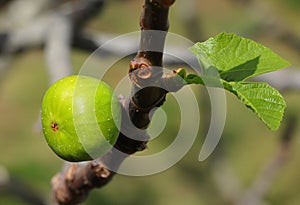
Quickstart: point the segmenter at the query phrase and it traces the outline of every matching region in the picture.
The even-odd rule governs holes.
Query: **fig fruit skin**
[[[59,80],[49,87],[43,98],[42,107],[42,122],[43,132],[46,140],[51,149],[61,158],[68,161],[75,162],[91,160],[105,154],[115,143],[119,134],[119,130],[121,119],[121,109],[120,104],[112,89],[105,83],[97,79],[86,76],[75,75],[69,76]]]

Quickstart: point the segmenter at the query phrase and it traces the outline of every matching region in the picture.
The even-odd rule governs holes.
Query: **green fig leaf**
[[[279,56],[270,49],[252,40],[241,37],[231,33],[229,34],[224,32],[212,38],[210,38],[206,41],[197,43],[189,49],[195,54],[204,69],[204,74],[209,72],[210,68],[216,68],[218,71],[221,79],[228,81],[240,81],[265,73],[277,70],[288,66],[291,64]]]
[[[239,100],[243,102],[246,106],[256,113],[263,122],[272,130],[277,130],[282,120],[284,112],[286,105],[284,99],[278,91],[266,83],[252,82],[227,82],[223,82],[225,89],[231,92],[237,96]]]

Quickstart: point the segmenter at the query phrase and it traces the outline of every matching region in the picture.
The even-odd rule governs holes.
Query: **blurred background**
[[[198,162],[198,156],[209,126],[210,114],[210,103],[204,87],[191,86],[198,99],[201,116],[201,121],[198,136],[192,148],[183,159],[174,166],[161,173],[144,177],[133,177],[118,175],[104,188],[92,191],[89,197],[83,204],[90,205],[102,204],[109,205],[121,204],[126,205],[138,204],[151,205],[220,205],[295,205],[300,204],[300,174],[298,170],[300,166],[300,125],[299,93],[300,41],[300,0],[212,0],[208,1],[200,0],[178,1],[170,8],[170,31],[185,37],[195,42],[202,41],[223,31],[233,32],[261,43],[291,62],[292,66],[285,71],[265,76],[258,80],[266,80],[280,90],[286,100],[287,106],[286,113],[281,126],[278,131],[270,131],[252,112],[247,109],[228,92],[227,99],[227,119],[222,138],[215,151],[205,162]],[[42,98],[50,83],[66,75],[76,74],[95,48],[111,36],[115,36],[139,30],[139,18],[144,1],[122,0],[112,0],[90,6],[87,1],[29,0],[0,0],[0,163],[0,205],[50,204],[51,192],[50,180],[61,169],[63,161],[54,154],[47,145],[40,128],[39,118]],[[144,154],[157,152],[170,144],[176,135],[177,129],[180,124],[178,106],[171,94],[162,108],[167,116],[166,127],[158,137],[149,142],[149,148]],[[104,79],[114,87],[126,74],[132,56],[118,61]],[[117,45],[108,54],[121,51]],[[99,57],[99,65],[106,59]],[[72,40],[67,32],[72,32]]]

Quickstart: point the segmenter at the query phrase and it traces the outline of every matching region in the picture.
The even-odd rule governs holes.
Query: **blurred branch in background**
[[[271,73],[265,74],[258,76],[255,77],[254,80],[259,81],[265,81],[267,82],[279,90],[284,91],[300,91],[300,68],[287,68],[285,69],[276,71]]]
[[[27,204],[27,203],[33,205],[49,205],[51,204],[47,202],[48,200],[35,190],[28,184],[25,183],[13,175],[10,174],[6,168],[0,165],[0,196],[5,194],[6,195],[10,195],[16,198],[16,197],[23,201]]]
[[[45,46],[46,56],[49,75],[50,73],[50,83],[51,83],[67,75],[73,74],[70,58],[71,46],[74,40],[78,41],[78,35],[74,35],[79,32],[87,21],[92,17],[100,12],[103,6],[104,0],[88,0],[66,1],[54,1],[48,0],[38,1],[38,2],[29,0],[25,1],[15,0],[10,3],[7,8],[7,13],[3,20],[4,24],[5,24],[1,30],[2,41],[0,43],[0,49],[2,52],[2,58],[10,58],[17,54],[33,47],[38,47]],[[18,12],[18,16],[14,14]]]
[[[8,3],[13,0],[0,0],[0,9],[1,9],[7,5],[7,3]]]
[[[259,205],[263,202],[266,195],[270,189],[272,185],[275,178],[287,162],[289,158],[290,148],[295,133],[297,122],[296,116],[289,116],[285,129],[281,136],[280,143],[277,152],[266,162],[265,166],[261,171],[253,182],[252,186],[247,190],[244,195],[236,205]]]
[[[71,75],[73,72],[71,62],[71,51],[72,29],[72,23],[69,19],[62,15],[57,14],[53,20],[52,24],[50,25],[51,29],[49,31],[46,39],[45,46],[46,63],[48,66],[48,70],[50,78],[50,82],[51,84],[62,77]]]
[[[1,29],[0,41],[1,61],[0,65],[2,72],[1,76],[5,75],[3,71],[7,69],[7,63],[8,59],[17,53],[24,51],[33,47],[45,46],[46,61],[50,80],[48,81],[51,83],[73,72],[70,57],[71,48],[74,47],[88,52],[92,52],[99,48],[102,44],[109,40],[113,39],[116,35],[92,31],[84,31],[84,27],[85,23],[102,9],[105,0],[92,0],[86,1],[82,0],[72,1],[57,1],[45,0],[41,1],[37,4],[30,4],[31,0],[24,1],[17,0],[9,1],[7,8],[8,12],[4,21],[8,25]],[[289,45],[294,46],[300,43],[300,37],[294,36],[291,37],[288,30],[280,25],[270,13],[265,11],[266,9],[262,4],[253,0],[230,0],[235,2],[239,2],[247,8],[247,11],[255,13],[255,18],[260,18],[259,22],[263,25],[261,28],[272,30],[271,35],[284,36],[289,35],[285,42]],[[299,69],[285,69],[279,71],[260,76],[255,79],[258,81],[267,81],[275,87],[281,90],[299,90],[300,86],[300,74]],[[189,35],[194,39],[199,40],[197,37],[201,31],[196,13],[197,13],[197,2],[193,1],[179,10],[189,15],[183,15],[187,25],[195,24],[192,26],[188,26]],[[193,56],[186,50],[174,45],[172,48],[165,48],[181,58],[181,59],[167,55],[164,56],[164,64],[167,66],[186,66],[182,59],[187,59],[189,62],[193,62]],[[127,42],[115,40],[116,46],[101,51],[101,54],[114,55],[123,55],[129,52],[134,53],[138,51],[136,39],[132,39],[132,42],[128,41]],[[20,18],[26,14],[14,15],[17,8],[27,7],[32,5],[36,6],[26,17]],[[274,26],[279,29],[270,28],[265,25]],[[25,11],[27,9],[21,9],[21,13]],[[268,14],[268,18],[264,17]],[[292,43],[289,42],[293,39]]]
[[[253,181],[252,185],[248,188],[243,188],[240,181],[236,176],[234,172],[230,167],[231,167],[226,160],[226,157],[218,155],[218,157],[215,161],[213,168],[213,175],[216,183],[220,191],[224,198],[232,204],[237,205],[257,205],[266,204],[265,197],[270,189],[273,183],[275,178],[287,162],[289,158],[290,146],[295,135],[296,128],[297,122],[297,117],[292,115],[293,116],[288,116],[286,126],[281,136],[278,149],[265,164],[260,173],[256,177]]]

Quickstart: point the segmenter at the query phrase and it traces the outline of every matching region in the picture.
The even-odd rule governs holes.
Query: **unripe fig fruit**
[[[47,142],[50,147],[57,155],[65,160],[75,162],[89,160],[100,156],[110,150],[116,141],[119,133],[119,129],[121,114],[121,108],[117,98],[113,93],[112,89],[105,83],[94,78],[85,76],[69,76],[54,83],[45,93],[42,104],[42,122],[43,132]]]

